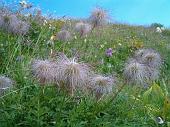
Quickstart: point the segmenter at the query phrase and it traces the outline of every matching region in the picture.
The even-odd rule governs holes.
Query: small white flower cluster
[[[163,27],[156,27],[156,31],[157,33],[161,33],[166,29]]]

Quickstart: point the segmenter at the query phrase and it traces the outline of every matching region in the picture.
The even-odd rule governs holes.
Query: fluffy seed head
[[[28,33],[30,26],[30,24],[26,23],[28,22],[22,21],[18,24],[21,26],[18,27],[19,29],[20,30],[16,33],[24,35],[27,33]]]
[[[79,36],[84,36],[88,34],[91,30],[91,25],[86,23],[80,22],[75,25],[75,30],[81,35]]]
[[[149,75],[148,78],[150,82],[154,81],[158,79],[160,75],[160,70],[156,68],[151,67],[147,67],[147,71]]]
[[[162,64],[162,60],[160,54],[155,51],[149,51],[143,55],[142,60],[143,63],[148,65],[149,66],[153,68],[160,68]]]
[[[126,64],[124,69],[124,73],[123,73],[125,77],[125,78],[128,82],[132,84],[143,85],[147,84],[148,79],[149,81],[149,76],[148,67],[143,64],[140,63],[133,59],[130,59]]]
[[[89,19],[90,19],[91,24],[92,22],[93,27],[96,27],[104,25],[106,23],[108,16],[106,11],[100,8],[97,8],[93,10]]]
[[[13,83],[13,81],[9,78],[4,76],[0,76],[0,95],[2,95],[4,91],[12,87]]]
[[[57,33],[57,39],[61,41],[69,41],[71,39],[71,35],[69,31],[65,30],[61,30],[61,31]]]
[[[73,91],[77,88],[84,89],[86,85],[86,82],[88,78],[89,74],[91,70],[90,70],[89,66],[83,63],[78,63],[76,59],[74,58],[70,59],[68,58],[64,55],[59,55],[57,62],[58,69],[57,74],[57,80],[58,82],[62,82],[63,83],[65,88],[70,90]]]
[[[38,79],[38,81],[42,84],[50,83],[54,83],[55,81],[55,75],[57,68],[56,70],[56,66],[55,62],[47,60],[34,60],[32,63],[32,72],[36,79]]]
[[[96,75],[92,77],[90,83],[90,84],[92,88],[96,94],[102,94],[100,95],[111,93],[114,85],[116,84],[116,78],[112,76],[109,77],[109,76]]]
[[[161,55],[159,53],[152,49],[140,49],[136,51],[135,54],[136,59],[141,63],[146,65],[152,68],[158,68],[158,70],[161,66],[163,62],[162,61]]]
[[[140,59],[145,53],[146,55],[146,51],[147,53],[149,49],[140,49],[136,51],[135,52],[135,56],[138,60],[138,57]]]
[[[162,64],[162,59],[159,53],[152,49],[140,49],[135,52],[134,58],[129,59],[125,66],[124,71],[124,75],[127,81],[129,81],[129,83],[136,84],[141,84],[145,86],[154,81],[158,79],[160,74],[160,68]]]
[[[29,31],[30,26],[27,22],[23,21],[22,20],[18,18],[16,14],[13,14],[8,11],[1,11],[0,14],[0,27],[8,32],[15,34],[24,35]]]

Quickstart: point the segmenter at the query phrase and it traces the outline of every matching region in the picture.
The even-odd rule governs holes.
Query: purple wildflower
[[[111,57],[113,53],[113,52],[112,48],[110,48],[106,50],[106,55],[107,57]]]

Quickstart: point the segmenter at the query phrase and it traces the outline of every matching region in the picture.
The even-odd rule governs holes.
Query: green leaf
[[[164,103],[165,96],[163,91],[159,85],[155,83],[155,84],[152,85],[151,88],[148,89],[143,95],[143,101],[145,105],[151,104],[152,105],[156,107],[160,107],[159,108],[163,107]]]
[[[152,91],[152,87],[150,88],[146,91],[145,92],[143,95],[143,99],[144,103],[148,103],[149,99],[149,95],[150,95]]]

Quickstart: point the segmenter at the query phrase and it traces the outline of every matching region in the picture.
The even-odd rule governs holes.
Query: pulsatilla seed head
[[[59,55],[57,61],[57,66],[58,70],[56,75],[57,79],[58,82],[63,84],[65,88],[69,90],[69,93],[70,91],[72,95],[73,93],[77,88],[80,89],[84,89],[86,86],[86,82],[88,78],[91,71],[90,67],[86,64],[77,62],[78,61],[74,58],[68,59],[70,58],[68,58],[64,55]]]
[[[38,81],[42,84],[46,84],[48,83],[52,84],[50,83],[55,83],[55,77],[57,69],[56,63],[52,61],[46,60],[34,60],[32,63],[32,72],[35,78],[39,80]]]

